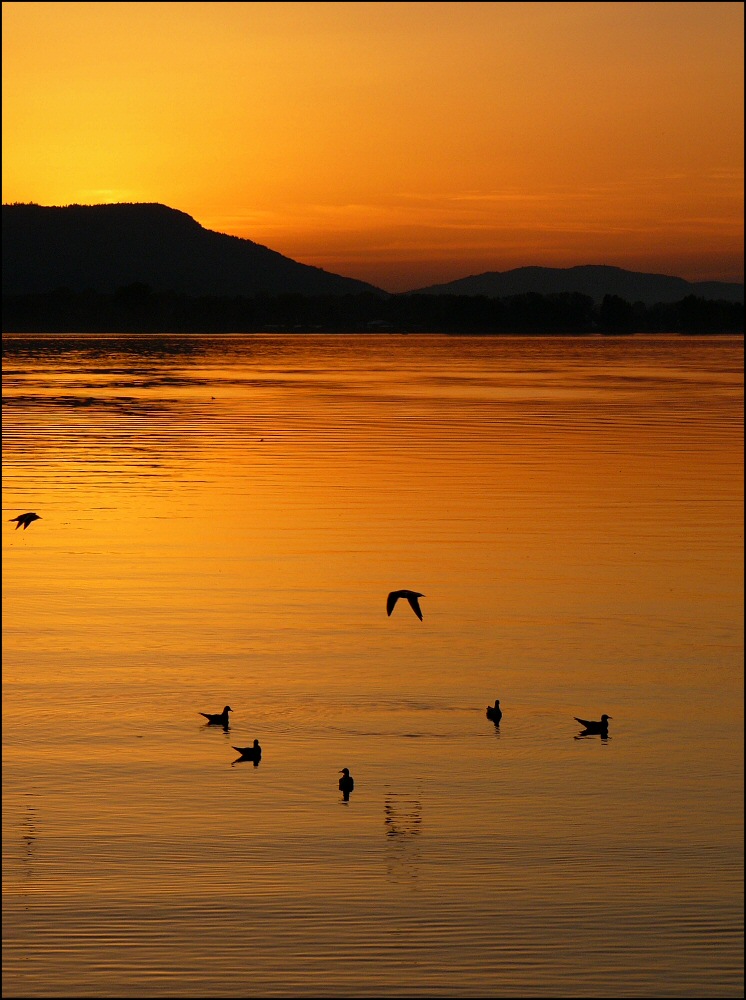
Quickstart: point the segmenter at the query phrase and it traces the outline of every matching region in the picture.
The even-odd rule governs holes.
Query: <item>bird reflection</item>
[[[496,700],[494,706],[488,706],[486,710],[486,715],[488,719],[492,721],[495,725],[499,727],[502,717],[502,713],[499,700]]]
[[[17,522],[15,531],[23,525],[24,531],[34,520],[41,519],[40,515],[33,512],[27,512],[8,520]]]
[[[422,804],[420,799],[403,794],[387,792],[384,803],[384,819],[388,858],[388,875],[398,881],[411,881],[417,878],[417,870],[420,859],[420,848],[418,840],[422,824]]]
[[[348,768],[343,768],[339,773],[343,775],[339,780],[339,790],[343,793],[343,802],[348,802],[350,795],[354,788],[354,780],[350,773]]]
[[[234,746],[232,748],[237,751],[240,755],[236,760],[232,762],[234,764],[242,762],[252,762],[256,768],[261,761],[262,753],[262,749],[257,738],[255,739],[252,746],[242,748]]]
[[[229,713],[234,710],[229,706],[225,706],[222,713],[212,714],[201,712],[198,713],[207,719],[207,725],[221,725],[226,732],[229,728]]]
[[[611,717],[605,714],[602,714],[600,721],[586,720],[575,717],[573,718],[585,728],[574,738],[578,739],[590,736],[598,735],[604,740],[608,739],[608,723]]]
[[[21,824],[21,837],[24,846],[21,859],[24,877],[29,880],[33,878],[35,874],[34,867],[36,842],[38,835],[38,820],[35,807],[27,802],[26,809],[26,814]]]

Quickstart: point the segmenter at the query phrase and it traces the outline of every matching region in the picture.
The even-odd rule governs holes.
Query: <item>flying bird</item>
[[[262,753],[262,749],[257,738],[253,742],[253,746],[241,748],[235,746],[231,747],[238,752],[243,757],[247,759],[260,760]]]
[[[342,776],[339,781],[339,788],[347,798],[354,788],[354,780],[351,775],[348,768],[343,768],[340,772]]]
[[[8,520],[18,522],[17,525],[16,530],[22,526],[23,526],[24,530],[34,521],[41,518],[39,515],[33,512],[28,512]]]
[[[406,599],[409,603],[417,617],[423,621],[423,617],[418,598],[426,596],[423,594],[408,590],[397,590],[389,593],[387,600],[387,615],[391,615],[394,608],[397,602],[400,598]]]
[[[222,713],[212,714],[202,712],[198,713],[203,716],[208,720],[208,724],[217,725],[221,725],[228,728],[229,722],[229,718],[228,713],[234,710],[229,706],[225,706]]]
[[[492,720],[495,724],[499,724],[503,714],[500,708],[500,703],[497,699],[494,706],[488,706],[486,710],[486,715],[488,719]]]
[[[574,716],[575,720],[585,727],[584,734],[599,734],[604,736],[608,735],[608,722],[611,717],[603,713],[600,721],[585,720]]]

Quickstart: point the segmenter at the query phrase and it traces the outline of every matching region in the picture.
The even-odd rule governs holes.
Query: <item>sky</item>
[[[739,2],[297,3],[79,3],[3,2],[3,201],[53,205],[156,201],[185,212],[209,229],[251,239],[291,258],[397,292],[511,267],[604,264],[701,280],[743,281],[743,4]]]

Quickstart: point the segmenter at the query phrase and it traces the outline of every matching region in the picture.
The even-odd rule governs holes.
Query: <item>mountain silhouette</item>
[[[607,295],[617,296],[629,302],[641,302],[647,305],[679,301],[691,295],[707,299],[744,302],[744,284],[721,282],[689,282],[681,278],[667,275],[631,271],[607,265],[582,265],[566,268],[554,268],[531,266],[500,272],[487,272],[419,289],[411,294],[483,296],[500,298],[509,296],[530,294],[551,295],[565,293],[578,293],[589,296],[598,303]]]
[[[31,204],[2,205],[3,295],[39,294],[65,288],[75,292],[91,291],[109,293],[126,286],[144,284],[156,291],[168,291],[190,295],[241,296],[294,294],[309,295],[343,295],[365,293],[387,294],[370,284],[304,265],[252,241],[205,229],[189,215],[158,203],[124,203],[83,206],[50,207]]]
[[[300,295],[305,297],[373,295],[377,301],[410,296],[434,296],[504,298],[529,295],[584,295],[599,305],[606,296],[615,296],[629,303],[675,303],[689,296],[732,303],[743,303],[743,284],[720,282],[688,282],[679,277],[630,271],[606,265],[586,265],[567,268],[523,267],[503,272],[489,272],[392,296],[371,284],[297,262],[253,241],[208,230],[187,214],[158,203],[123,203],[56,207],[14,203],[2,207],[3,296],[9,297],[43,295],[65,289],[72,293],[114,294],[117,290],[138,287],[157,293],[175,293],[182,296],[239,297]]]

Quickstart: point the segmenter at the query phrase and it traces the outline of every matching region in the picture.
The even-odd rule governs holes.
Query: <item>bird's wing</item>
[[[423,620],[423,616],[420,607],[419,603],[418,596],[414,595],[408,595],[408,600],[414,612],[420,620]]]
[[[390,616],[399,597],[399,592],[392,592],[388,594],[387,603],[387,615]]]
[[[592,726],[594,724],[590,721],[581,719],[577,717],[574,717],[577,722],[578,722],[586,728],[588,728]]]
[[[207,719],[209,720],[213,717],[210,714],[200,712],[198,713]]]

